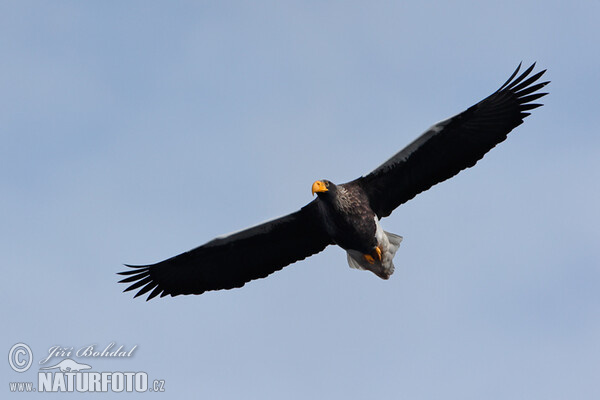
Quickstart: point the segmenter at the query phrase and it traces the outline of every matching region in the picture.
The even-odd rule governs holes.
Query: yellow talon
[[[380,262],[382,259],[382,254],[381,250],[379,246],[378,246],[375,248],[375,252],[378,259]]]
[[[374,251],[370,254],[366,254],[363,256],[366,261],[370,264],[374,264],[376,258],[378,261],[382,261],[382,252],[379,246],[377,246]]]

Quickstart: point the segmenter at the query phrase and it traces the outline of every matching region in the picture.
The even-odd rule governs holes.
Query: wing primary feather
[[[140,272],[139,270],[135,269],[133,270],[118,272],[116,273],[119,275],[124,275],[124,276],[128,275],[139,274]]]
[[[536,93],[538,94],[533,94],[526,96],[520,97],[521,104],[522,103],[530,103],[530,102],[538,99],[548,94],[546,93]]]
[[[520,96],[524,96],[529,94],[535,92],[540,89],[547,85],[550,82],[546,81],[548,82],[543,82],[529,87],[520,91],[519,94]]]
[[[502,91],[512,80],[517,74],[519,71],[522,65],[522,60],[518,65],[514,72],[511,75],[506,81],[505,83],[501,85],[501,87],[496,91],[498,92]]]
[[[137,268],[135,269],[145,268],[148,266],[146,265],[133,265],[125,264],[123,265],[129,268]]]
[[[517,93],[539,79],[546,71],[547,70],[544,70],[540,72],[523,81],[523,82],[518,85],[511,88],[511,90]]]
[[[134,297],[135,298],[143,295],[157,286],[158,284],[154,282],[150,282],[139,291]]]
[[[160,294],[162,291],[162,289],[157,285],[156,289],[155,287],[154,289],[147,298],[146,301],[148,301]]]
[[[521,110],[525,111],[528,110],[532,110],[539,107],[543,106],[543,104],[537,103],[533,103],[529,104],[526,104],[522,106],[521,105]]]
[[[149,275],[149,272],[145,272],[137,275],[128,277],[121,280],[117,283],[127,283],[136,281],[141,279]]]
[[[134,290],[148,283],[152,282],[152,278],[149,276],[148,276],[134,283],[124,290],[125,292],[129,291]]]
[[[509,90],[514,91],[514,87],[517,85],[526,78],[531,71],[532,71],[535,66],[536,63],[533,63],[530,67],[526,69],[523,73],[507,86],[504,90]]]

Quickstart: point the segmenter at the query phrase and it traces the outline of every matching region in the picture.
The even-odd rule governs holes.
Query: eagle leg
[[[381,249],[378,245],[373,252],[374,253],[363,255],[364,259],[371,265],[375,263],[375,258],[379,261],[383,260],[382,259],[382,253]]]

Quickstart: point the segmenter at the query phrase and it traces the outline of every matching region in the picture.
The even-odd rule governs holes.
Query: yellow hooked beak
[[[312,195],[314,196],[315,193],[325,192],[328,191],[328,190],[324,182],[319,180],[317,181],[315,181],[312,186]]]

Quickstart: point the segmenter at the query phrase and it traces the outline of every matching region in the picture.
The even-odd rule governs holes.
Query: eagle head
[[[318,180],[313,183],[312,188],[312,194],[314,195],[315,193],[320,196],[323,195],[332,195],[336,193],[337,189],[336,185],[331,182],[328,180],[322,179],[324,180]]]

